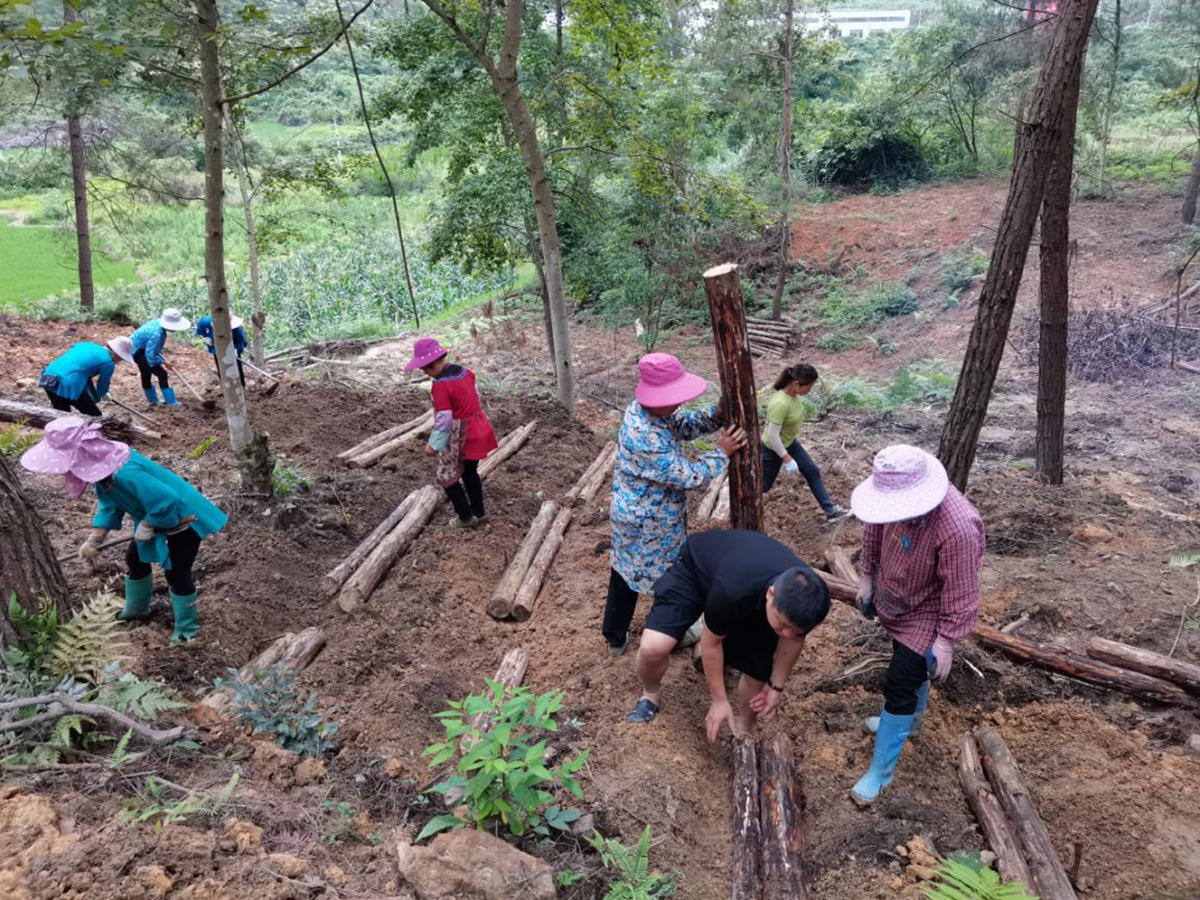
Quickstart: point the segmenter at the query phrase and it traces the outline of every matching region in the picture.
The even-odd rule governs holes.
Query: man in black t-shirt
[[[808,633],[826,617],[831,602],[824,582],[786,546],[760,532],[740,530],[698,532],[687,539],[675,564],[654,584],[655,600],[645,622],[637,659],[637,671],[643,685],[643,695],[626,721],[650,723],[659,712],[659,695],[671,652],[692,624],[703,614],[706,623],[699,644],[712,702],[705,721],[708,740],[714,742],[726,723],[734,734],[748,734],[759,716],[771,714],[777,706],[786,681]],[[726,694],[724,675],[725,664],[742,672],[738,687],[738,713],[736,718]]]

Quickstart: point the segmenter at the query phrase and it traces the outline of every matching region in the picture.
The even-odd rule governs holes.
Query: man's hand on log
[[[747,444],[747,437],[745,431],[741,428],[732,424],[724,430],[718,440],[718,446],[727,456],[731,456],[735,453],[745,448]]]
[[[724,725],[728,724],[731,732],[737,734],[737,729],[733,710],[728,700],[713,701],[706,716],[705,722],[707,739],[711,743],[716,741]]]

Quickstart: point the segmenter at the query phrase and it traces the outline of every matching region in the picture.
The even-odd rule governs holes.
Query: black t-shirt
[[[766,602],[765,591],[779,575],[790,568],[805,565],[794,552],[778,541],[760,532],[747,530],[721,530],[693,534],[687,540],[680,561],[687,561],[687,569],[695,587],[704,599],[705,624],[716,635],[725,636],[746,620],[763,616]]]

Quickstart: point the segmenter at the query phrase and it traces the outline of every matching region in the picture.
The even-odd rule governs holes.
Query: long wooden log
[[[711,519],[729,521],[730,517],[731,502],[730,497],[730,486],[728,481],[722,484],[713,508]]]
[[[609,441],[585,471],[581,477],[563,498],[563,505],[569,507],[589,503],[599,490],[610,470],[617,451],[617,443]],[[585,495],[590,490],[590,496],[585,499]]]
[[[791,741],[785,733],[779,733],[762,743],[759,752],[759,768],[761,784],[761,808],[760,815],[763,865],[763,900],[806,900],[809,893],[803,858],[804,846],[803,801],[798,780]]]
[[[795,327],[793,323],[786,321],[747,316],[746,319],[749,327],[792,332]]]
[[[542,542],[528,568],[511,608],[511,616],[515,621],[522,622],[527,621],[531,616],[542,586],[555,557],[563,542],[565,533],[571,522],[574,512],[571,508],[561,508],[546,532]]]
[[[498,620],[508,618],[512,613],[517,594],[523,582],[531,564],[559,511],[559,504],[554,500],[546,500],[542,504],[523,540],[502,576],[487,604],[487,613]]]
[[[606,456],[603,462],[591,476],[583,487],[576,502],[576,506],[587,506],[595,500],[601,489],[613,473],[616,458],[618,453],[618,449],[615,444]]]
[[[1091,640],[1087,648],[1087,655],[1095,659],[1178,684],[1193,694],[1200,694],[1200,666],[1151,651],[1118,642],[1096,637]]]
[[[319,627],[310,627],[296,633],[288,632],[278,638],[253,659],[238,670],[238,680],[250,681],[256,673],[275,666],[286,668],[298,673],[307,668],[323,649],[327,640],[325,633]],[[233,689],[223,687],[213,692],[196,705],[221,718],[229,714],[233,699]]]
[[[397,506],[348,556],[322,578],[322,588],[327,597],[335,596],[350,576],[385,536],[391,532],[403,519],[412,507],[415,497],[415,493],[410,493]]]
[[[851,559],[849,552],[842,547],[832,546],[826,550],[824,555],[826,564],[832,574],[846,582],[857,585],[860,579],[860,574]]]
[[[349,449],[338,454],[337,458],[344,461],[348,461],[365,453],[395,438],[417,429],[432,425],[434,414],[433,410],[429,410],[419,416],[390,428],[372,435]]]
[[[1033,882],[1028,885],[1041,900],[1077,900],[1077,895],[1050,840],[1047,830],[1037,811],[1036,806],[1020,775],[1016,762],[1001,736],[993,728],[981,728],[974,733],[980,749],[982,765],[1006,813],[1013,824]]]
[[[1022,639],[982,624],[976,624],[971,636],[985,646],[1000,650],[1015,658],[1059,672],[1071,678],[1164,703],[1188,706],[1194,705],[1194,698],[1180,686],[1171,682],[1095,660],[1087,656]]]
[[[763,520],[761,478],[760,432],[753,366],[746,333],[745,308],[736,264],[724,264],[704,272],[703,279],[711,317],[722,396],[721,401],[724,422],[745,430],[748,443],[746,450],[735,453],[730,460],[731,525],[735,528],[761,530]]]
[[[537,426],[538,421],[534,420],[507,434],[499,443],[497,447],[480,465],[478,470],[480,477],[484,479],[522,448]]]
[[[53,408],[16,400],[0,399],[0,421],[6,422],[21,423],[33,428],[43,429],[49,422],[66,415],[79,415],[75,413],[64,413]],[[118,440],[127,441],[137,438],[154,441],[162,439],[162,434],[133,422],[107,415],[98,418],[81,416],[78,417],[100,422],[102,433],[107,437]]]
[[[413,440],[427,430],[432,429],[432,417],[427,424],[421,425],[380,444],[360,455],[347,460],[348,466],[352,468],[370,468],[406,443]]]
[[[1003,881],[1019,883],[1032,889],[1032,878],[1015,829],[985,777],[974,737],[968,733],[960,738],[959,778],[967,800],[978,822],[987,845],[996,856],[996,867]]]
[[[734,768],[733,792],[734,796],[732,883],[732,900],[762,900],[762,848],[760,815],[761,799],[757,742],[748,736],[735,739],[733,748]]]
[[[696,516],[700,520],[711,518],[716,503],[727,478],[727,470],[719,475],[711,481],[697,508]]]
[[[498,684],[506,693],[521,685],[527,669],[529,660],[528,652],[521,648],[515,648],[506,653],[492,680]],[[481,732],[489,731],[493,722],[489,713],[483,712],[473,717],[471,721],[472,726]],[[494,696],[494,692],[489,686],[489,695]],[[470,744],[464,741],[464,747]]]

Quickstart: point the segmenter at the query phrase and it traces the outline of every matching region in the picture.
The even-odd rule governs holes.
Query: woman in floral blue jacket
[[[702,395],[708,387],[705,379],[687,372],[676,357],[661,352],[644,355],[638,364],[640,377],[635,399],[625,411],[614,469],[611,511],[611,572],[602,631],[613,654],[622,654],[628,645],[628,631],[636,606],[639,591],[651,592],[654,582],[673,564],[687,535],[686,490],[703,485],[726,470],[729,455],[746,446],[744,431],[732,427],[720,434],[718,449],[693,460],[684,454],[681,443],[721,428],[715,406],[708,412],[679,412],[679,406]]]

